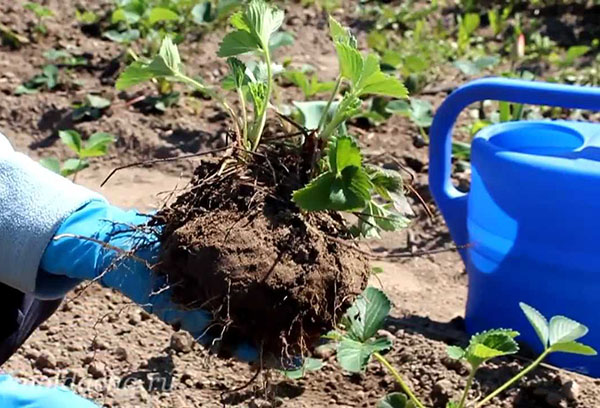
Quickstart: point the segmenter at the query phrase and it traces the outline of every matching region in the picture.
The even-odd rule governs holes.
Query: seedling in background
[[[538,358],[520,372],[482,400],[469,402],[468,397],[478,369],[491,359],[514,354],[520,349],[515,339],[520,333],[507,329],[492,329],[472,336],[467,347],[449,346],[447,350],[450,358],[464,361],[471,367],[466,386],[458,402],[449,402],[446,408],[464,408],[468,405],[479,408],[487,404],[495,397],[515,383],[535,368],[551,353],[561,352],[592,356],[597,354],[595,349],[575,341],[589,333],[587,327],[571,319],[561,316],[555,316],[548,322],[538,311],[523,303],[519,305],[544,346],[544,351]],[[345,314],[338,329],[323,336],[333,342],[337,352],[337,361],[344,370],[354,373],[363,372],[372,358],[380,362],[393,376],[403,392],[390,394],[379,402],[378,408],[425,408],[424,404],[412,392],[397,370],[392,366],[383,354],[393,346],[387,337],[377,334],[383,327],[391,308],[391,302],[383,292],[373,287],[368,287],[355,301]]]
[[[14,93],[18,95],[25,94],[33,94],[45,89],[50,91],[55,89],[59,84],[59,68],[55,65],[50,64],[44,66],[41,73],[36,75],[29,80],[18,86]]]
[[[346,133],[345,122],[361,111],[362,97],[376,95],[397,98],[407,98],[407,91],[400,80],[381,71],[379,58],[375,54],[363,55],[358,51],[356,39],[349,30],[330,17],[330,31],[338,56],[340,71],[329,99],[319,108],[322,114],[315,122],[313,137],[324,141],[325,149],[315,151],[315,158],[309,165],[307,186],[293,193],[293,201],[302,209],[308,211],[343,211],[355,214],[360,223],[352,230],[361,235],[372,235],[371,229],[395,230],[406,227],[407,220],[398,210],[397,200],[403,196],[402,181],[398,173],[384,171],[364,165],[360,148],[354,139]],[[136,61],[124,71],[117,81],[117,88],[121,90],[145,81],[160,80],[183,83],[215,100],[231,118],[235,131],[237,147],[241,150],[255,151],[259,148],[271,102],[276,68],[272,56],[273,46],[280,43],[278,31],[283,22],[283,12],[261,0],[251,0],[244,9],[231,17],[230,22],[234,29],[223,38],[217,55],[227,59],[230,70],[226,88],[233,88],[238,98],[240,109],[235,109],[220,90],[205,85],[202,81],[186,75],[177,47],[169,37],[165,38],[158,54],[149,62]],[[252,61],[244,62],[237,57],[245,54],[258,57],[258,63]],[[343,83],[348,89],[341,99],[336,101]]]
[[[47,35],[47,28],[45,24],[44,25],[44,20],[54,16],[54,14],[51,9],[48,8],[37,3],[29,2],[24,5],[24,8],[33,12],[37,19],[36,31],[43,35]]]
[[[73,120],[77,121],[86,120],[95,120],[99,118],[107,108],[109,108],[111,104],[110,100],[92,94],[88,94],[83,102],[78,104],[74,104],[74,109],[72,115]]]
[[[428,135],[425,129],[429,128],[433,121],[433,106],[428,101],[411,98],[409,102],[402,100],[391,101],[386,108],[389,113],[400,114],[409,118],[418,128],[421,136],[427,144],[429,141]]]
[[[80,133],[74,130],[64,130],[59,132],[59,136],[61,140],[77,157],[68,159],[61,165],[60,161],[56,158],[45,158],[39,161],[43,166],[62,176],[67,177],[72,175],[74,180],[79,172],[90,166],[88,159],[90,158],[103,156],[107,154],[109,146],[116,140],[111,134],[101,132],[97,132],[91,135],[87,141],[83,142]]]
[[[471,44],[472,36],[475,31],[480,25],[480,16],[476,13],[468,13],[462,16],[458,16],[458,38],[457,42],[459,54],[463,55]]]
[[[283,77],[290,82],[302,90],[304,95],[307,99],[320,93],[331,92],[335,87],[335,82],[331,81],[324,82],[320,82],[316,74],[309,75],[309,73],[301,70],[295,70],[293,71],[286,71],[283,73]]]
[[[85,56],[77,56],[65,50],[51,48],[43,54],[46,59],[54,63],[61,64],[65,65],[69,67],[75,67],[85,65],[87,65],[89,61]]]

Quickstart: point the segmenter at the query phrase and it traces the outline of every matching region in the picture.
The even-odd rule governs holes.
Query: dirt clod
[[[192,350],[193,340],[189,334],[183,331],[174,333],[171,337],[170,343],[170,347],[174,350],[178,352],[184,353],[188,353]]]
[[[302,213],[291,201],[292,190],[301,187],[299,159],[289,152],[277,150],[271,157],[241,165],[233,164],[221,171],[222,163],[207,162],[197,169],[195,177],[185,193],[170,207],[160,214],[166,226],[163,238],[164,254],[161,267],[173,286],[176,302],[191,308],[202,308],[211,311],[216,324],[211,335],[222,339],[222,344],[231,349],[241,340],[249,340],[258,345],[270,356],[285,357],[305,352],[322,334],[333,327],[341,315],[366,285],[369,271],[366,260],[349,244],[343,245],[348,234],[340,217],[324,213]]]
[[[93,361],[88,367],[88,373],[95,379],[97,379],[105,377],[107,372],[106,367],[106,366],[103,362],[97,361]]]
[[[580,392],[580,387],[578,383],[572,380],[567,382],[561,387],[561,392],[568,400],[572,400],[573,401],[578,399]]]
[[[56,368],[57,363],[56,362],[56,358],[51,353],[47,352],[42,352],[36,359],[34,364],[36,368],[42,370],[47,368],[52,369]]]

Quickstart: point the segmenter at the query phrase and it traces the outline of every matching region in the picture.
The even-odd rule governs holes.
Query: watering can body
[[[525,302],[549,317],[558,314],[572,318],[588,326],[591,332],[580,340],[600,351],[600,124],[569,121],[525,121],[501,123],[486,127],[477,134],[471,145],[471,161],[472,179],[469,193],[461,193],[451,184],[451,134],[454,123],[460,112],[471,103],[482,100],[494,100],[592,110],[600,110],[600,89],[499,78],[486,78],[469,83],[451,94],[438,110],[431,128],[430,173],[430,188],[456,243],[464,247],[460,250],[469,278],[466,325],[470,333],[496,328],[512,328],[522,333],[520,339],[539,352],[542,346],[520,309],[519,302]],[[551,354],[549,363],[600,378],[600,358],[562,354]]]

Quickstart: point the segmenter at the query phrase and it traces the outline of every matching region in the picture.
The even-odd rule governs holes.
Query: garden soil
[[[2,368],[22,381],[48,385],[62,384],[106,407],[373,407],[381,396],[397,389],[391,376],[373,362],[364,374],[344,374],[327,352],[320,353],[327,363],[322,370],[298,381],[291,381],[274,372],[261,374],[252,382],[255,370],[246,363],[213,357],[183,332],[176,332],[111,290],[94,285],[83,285],[73,292],[48,322],[44,324]],[[57,130],[75,128],[87,135],[99,130],[113,133],[119,139],[108,157],[101,159],[80,175],[77,181],[104,194],[113,204],[145,210],[159,207],[185,189],[199,160],[170,161],[119,171],[103,189],[99,185],[113,167],[141,160],[166,158],[224,146],[227,128],[223,113],[207,102],[197,103],[187,99],[163,114],[143,114],[127,102],[152,90],[142,87],[131,93],[117,93],[113,87],[121,48],[100,38],[83,35],[73,17],[77,1],[47,1],[58,16],[48,21],[49,37],[18,50],[0,47],[0,128],[17,148],[36,158],[51,156],[68,157],[58,141]],[[395,305],[385,333],[395,344],[388,357],[417,393],[431,405],[441,408],[450,396],[456,396],[465,381],[466,367],[445,357],[445,344],[466,344],[463,322],[467,277],[442,220],[436,210],[427,189],[427,152],[414,128],[404,118],[396,117],[378,128],[362,126],[352,128],[367,148],[366,160],[410,173],[407,178],[434,216],[430,216],[416,197],[411,199],[416,215],[411,229],[364,245],[378,257],[373,264],[385,270],[370,283],[384,288]],[[600,407],[600,381],[549,367],[537,371],[489,406],[500,408],[521,407]],[[326,79],[333,77],[337,69],[333,50],[326,40],[326,19],[315,10],[289,6],[286,28],[296,34],[296,46],[281,51],[281,56],[292,56],[295,63],[312,63]],[[91,58],[89,66],[63,75],[76,77],[82,87],[16,97],[12,90],[36,73],[44,62],[43,52],[54,46],[88,54]],[[226,71],[223,63],[214,57],[219,31],[182,47],[190,73],[201,74],[209,82],[215,82]],[[532,357],[526,353],[482,368],[472,397],[483,395],[511,376]],[[74,124],[70,112],[73,101],[80,100],[91,91],[113,100],[112,107],[98,120]],[[19,2],[0,0],[0,22],[26,34],[34,23]],[[430,88],[442,91],[423,95],[436,105],[445,97],[445,91],[465,80],[451,70]],[[468,173],[457,173],[456,183],[468,187]],[[104,7],[108,2],[96,2],[95,7]]]

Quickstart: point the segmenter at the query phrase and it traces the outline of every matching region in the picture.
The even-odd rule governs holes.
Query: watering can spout
[[[442,104],[437,111],[430,130],[429,182],[432,195],[446,221],[453,239],[459,247],[468,245],[469,241],[466,222],[467,216],[467,194],[461,192],[451,183],[452,129],[461,111],[474,102],[486,100],[493,100],[536,105],[559,106],[567,108],[591,110],[600,110],[600,92],[599,88],[554,84],[542,82],[492,77],[473,81],[455,90]],[[461,256],[465,259],[466,249],[460,249]]]

